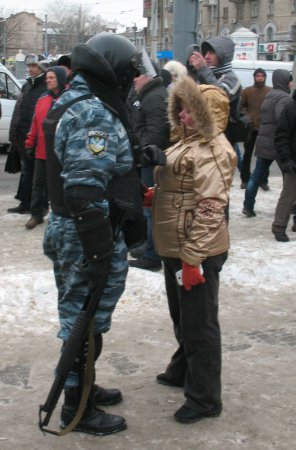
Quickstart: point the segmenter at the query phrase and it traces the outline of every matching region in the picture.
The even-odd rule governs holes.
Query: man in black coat
[[[257,158],[255,167],[251,176],[247,183],[243,208],[243,213],[247,218],[256,217],[254,207],[258,190],[262,183],[268,176],[270,166],[274,160],[277,160],[277,152],[274,144],[275,130],[279,122],[282,112],[291,99],[290,93],[292,77],[289,71],[282,69],[275,69],[272,75],[272,81],[273,87],[266,95],[261,107],[260,114],[260,119],[261,123],[256,141],[255,150],[255,154]]]
[[[143,74],[134,79],[134,86],[137,96],[133,101],[131,110],[134,132],[137,141],[141,148],[143,148],[149,145],[154,145],[163,150],[169,147],[170,143],[170,131],[167,114],[167,101],[168,93],[160,76],[160,70],[158,66],[155,62],[151,61],[153,67],[150,73]],[[130,266],[153,271],[160,270],[162,266],[161,259],[154,250],[154,244],[152,234],[152,227],[151,208],[145,206],[144,211],[147,222],[147,243],[145,247],[143,256],[134,261],[129,261]],[[148,188],[154,186],[153,167],[142,167],[141,172],[141,179],[143,184]]]
[[[21,201],[19,206],[7,210],[8,213],[14,213],[23,214],[29,212],[30,206],[34,166],[34,159],[27,159],[24,145],[27,134],[29,132],[31,125],[36,103],[39,98],[47,89],[45,81],[45,73],[50,64],[40,56],[32,54],[26,56],[25,62],[28,67],[29,76],[22,88],[20,100],[17,103],[13,114],[10,132],[10,139],[12,143],[17,145],[21,158],[21,174],[17,193],[15,198]]]
[[[277,241],[284,242],[290,241],[286,233],[286,230],[294,204],[296,201],[296,119],[296,91],[294,91],[293,97],[282,113],[275,134],[275,139],[274,141],[277,153],[277,161],[283,173],[283,188],[275,211],[275,215],[272,227],[272,231]]]

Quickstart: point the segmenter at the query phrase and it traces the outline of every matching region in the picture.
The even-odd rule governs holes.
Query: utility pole
[[[132,28],[132,29],[134,33],[134,44],[136,47],[137,43],[137,26],[135,22],[134,25]]]
[[[155,61],[157,61],[157,47],[158,27],[158,0],[152,0],[151,5],[151,21],[150,25],[151,35],[151,58]]]
[[[48,32],[47,32],[48,30],[47,15],[45,15],[45,27],[44,44],[44,52],[47,59],[48,56]]]
[[[78,43],[84,43],[85,39],[84,20],[84,13],[81,4],[79,5],[78,14]]]
[[[178,60],[184,64],[186,63],[186,59],[185,50],[190,44],[196,43],[197,39],[197,28],[199,4],[199,0],[175,0],[173,8],[174,8],[174,34],[173,43],[174,59]]]
[[[3,57],[6,58],[7,44],[7,30],[6,25],[7,27],[6,20],[3,20],[4,24],[3,22]]]

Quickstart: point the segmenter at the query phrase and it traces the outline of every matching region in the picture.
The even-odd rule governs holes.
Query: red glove
[[[152,186],[151,188],[147,188],[147,189],[144,194],[144,198],[143,205],[145,207],[150,207],[152,206],[152,202],[154,194],[154,189]]]
[[[182,277],[183,285],[185,290],[189,291],[193,288],[191,287],[200,284],[204,284],[206,281],[202,274],[201,273],[200,268],[195,266],[190,265],[183,261],[182,262]]]

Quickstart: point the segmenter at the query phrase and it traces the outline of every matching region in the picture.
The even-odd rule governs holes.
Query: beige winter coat
[[[176,127],[180,125],[178,115],[184,105],[190,110],[196,124],[194,128],[184,127],[182,139],[166,151],[167,165],[163,167],[157,167],[155,171],[155,178],[156,184],[153,205],[153,233],[156,250],[160,256],[178,258],[192,265],[198,265],[209,256],[214,256],[229,250],[229,238],[227,224],[224,210],[228,203],[228,198],[236,163],[236,157],[235,152],[223,133],[228,123],[229,103],[227,95],[217,87],[208,85],[196,85],[191,78],[187,77],[177,82],[170,97],[169,106],[169,116],[171,125]]]

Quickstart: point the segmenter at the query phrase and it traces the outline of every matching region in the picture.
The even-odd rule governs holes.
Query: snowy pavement
[[[28,217],[14,214],[7,214],[6,209],[16,203],[11,193],[1,192],[1,234],[0,238],[2,253],[0,272],[0,309],[1,325],[6,332],[15,324],[19,333],[24,329],[37,334],[50,330],[51,326],[56,323],[56,291],[50,262],[42,255],[42,238],[45,224],[31,231],[26,230],[24,225]],[[294,292],[295,286],[296,260],[295,256],[296,244],[296,233],[289,232],[291,240],[288,244],[275,241],[271,231],[274,210],[281,187],[281,178],[277,176],[270,179],[271,190],[267,192],[259,191],[256,204],[257,218],[246,218],[241,214],[244,191],[239,188],[239,180],[236,176],[231,193],[230,210],[230,225],[231,247],[228,260],[221,274],[221,285],[240,292],[251,289],[259,289],[263,292]],[[144,315],[143,306],[152,311],[158,309],[161,302],[165,306],[165,292],[162,273],[154,273],[130,268],[126,288],[116,312],[116,317],[131,311]]]
[[[231,250],[221,275],[220,313],[222,327],[224,360],[223,379],[224,412],[221,418],[185,427],[174,422],[172,418],[174,412],[183,402],[182,392],[157,385],[154,380],[157,373],[164,369],[175,346],[168,313],[162,272],[154,273],[130,268],[126,288],[113,317],[113,327],[106,337],[104,350],[98,372],[104,381],[118,384],[124,392],[125,400],[115,411],[126,416],[129,426],[127,431],[113,436],[102,438],[72,434],[63,438],[43,437],[36,425],[38,404],[45,399],[51,379],[51,372],[58,357],[56,293],[51,264],[42,253],[42,237],[46,223],[33,230],[26,230],[24,224],[29,217],[6,213],[7,208],[18,204],[14,197],[18,175],[3,174],[4,155],[0,155],[0,218],[1,222],[0,299],[1,354],[0,371],[0,446],[1,450],[58,449],[93,449],[95,445],[110,449],[170,449],[231,450],[235,449],[260,450],[291,450],[295,445],[296,431],[293,422],[295,403],[295,371],[296,321],[295,293],[296,271],[296,234],[288,230],[290,243],[277,243],[271,232],[274,211],[281,188],[281,177],[276,173],[270,177],[270,192],[259,190],[255,207],[258,216],[248,219],[241,214],[244,191],[239,188],[240,178],[235,176],[230,201],[230,222]]]

